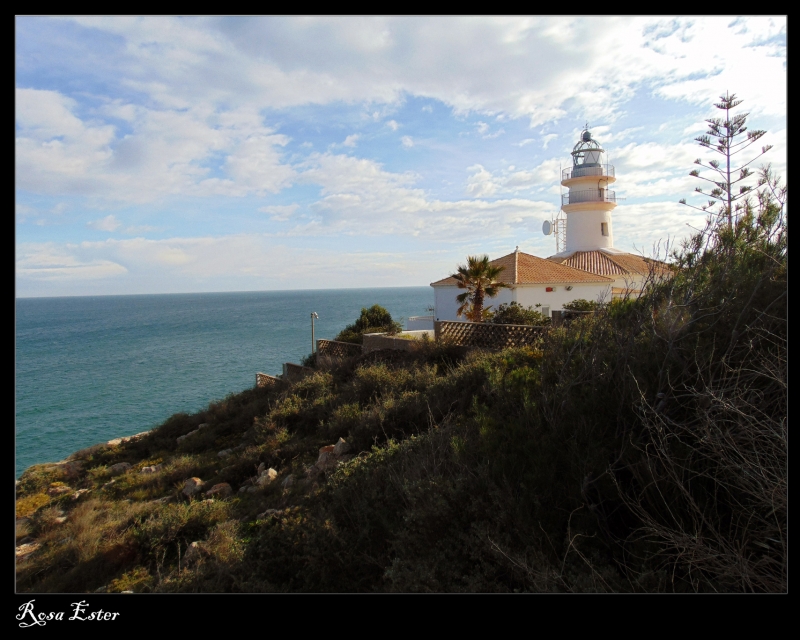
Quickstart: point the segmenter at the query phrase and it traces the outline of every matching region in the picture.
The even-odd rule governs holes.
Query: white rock
[[[266,468],[266,466],[264,462],[263,462],[261,463],[260,463],[257,469],[257,475],[258,473],[259,477]]]

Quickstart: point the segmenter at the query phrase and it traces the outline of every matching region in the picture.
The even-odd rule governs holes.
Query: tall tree
[[[458,265],[456,273],[450,275],[457,280],[457,287],[468,290],[464,293],[458,295],[456,299],[461,305],[457,311],[459,317],[464,315],[473,322],[482,322],[484,318],[484,302],[486,297],[495,297],[501,288],[507,288],[509,284],[497,280],[504,267],[490,265],[488,255],[481,256],[468,256],[466,265]]]
[[[709,128],[705,134],[695,139],[702,147],[709,149],[723,156],[724,162],[714,159],[705,163],[700,159],[695,160],[695,164],[714,172],[711,178],[700,175],[699,170],[695,169],[689,174],[715,185],[710,191],[704,191],[699,187],[694,190],[710,198],[706,206],[692,207],[704,211],[718,203],[722,204],[722,213],[727,219],[729,227],[732,227],[734,203],[741,198],[745,198],[753,187],[742,184],[738,186],[738,193],[734,193],[734,186],[750,177],[753,173],[747,166],[771,149],[771,145],[762,147],[759,154],[736,167],[732,167],[732,158],[761,138],[767,132],[763,130],[748,131],[745,125],[749,113],[740,113],[732,116],[730,111],[743,102],[734,95],[727,92],[714,106],[725,112],[725,118],[713,118],[705,120]],[[680,203],[687,205],[686,199],[681,199]]]

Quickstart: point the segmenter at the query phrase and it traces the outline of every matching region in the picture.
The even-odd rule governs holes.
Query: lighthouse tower
[[[612,211],[616,206],[615,192],[608,189],[609,185],[615,182],[614,166],[604,163],[604,151],[588,129],[584,129],[581,138],[572,151],[573,167],[563,170],[561,184],[570,190],[562,196],[562,209],[566,215],[566,252],[613,249]]]

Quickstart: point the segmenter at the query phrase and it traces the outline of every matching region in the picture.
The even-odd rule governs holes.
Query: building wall
[[[565,288],[569,283],[554,285],[517,285],[512,289],[502,289],[496,298],[487,299],[486,304],[492,306],[495,311],[501,304],[507,304],[514,300],[525,307],[534,306],[539,303],[545,306],[549,306],[551,311],[563,309],[563,304],[578,299],[585,299],[591,301],[610,301],[612,282],[605,284],[574,284],[569,292]],[[459,305],[455,300],[456,296],[465,291],[455,286],[438,286],[434,288],[435,300],[435,319],[440,320],[466,320],[457,317],[456,312]],[[546,286],[551,286],[554,290],[550,292],[546,292]],[[624,283],[619,285],[615,282],[612,286],[626,286]]]
[[[612,283],[606,284],[559,284],[547,285],[553,288],[553,292],[547,292],[545,285],[518,285],[516,291],[517,295],[516,301],[524,307],[533,306],[537,304],[550,307],[550,311],[562,310],[564,304],[577,299],[585,299],[591,301],[605,301],[610,300]],[[567,291],[565,286],[572,286],[571,290]]]
[[[611,210],[597,209],[595,210],[577,210],[567,212],[566,251],[585,251],[613,247],[613,228]],[[603,236],[601,230],[601,223],[607,223],[608,236]]]
[[[460,305],[456,300],[456,297],[467,290],[460,289],[456,286],[435,286],[434,291],[435,309],[434,314],[435,320],[466,320],[466,317],[457,317],[457,310]],[[495,311],[500,304],[507,304],[514,300],[514,291],[511,289],[501,289],[496,298],[487,298],[484,303],[487,306],[491,305]]]

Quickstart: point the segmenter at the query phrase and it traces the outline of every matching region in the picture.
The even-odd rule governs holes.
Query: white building
[[[514,252],[491,261],[491,265],[505,267],[498,279],[510,285],[508,289],[502,289],[496,298],[486,299],[485,304],[494,306],[515,301],[526,307],[540,305],[540,310],[547,315],[556,310],[562,310],[564,304],[577,299],[604,302],[616,297],[638,294],[645,279],[653,269],[660,272],[665,268],[663,263],[614,249],[612,212],[616,205],[616,193],[607,188],[616,181],[614,166],[603,163],[604,151],[588,130],[584,130],[572,153],[573,166],[563,171],[561,184],[569,189],[562,197],[561,207],[566,217],[564,250],[545,259],[522,252],[518,248]],[[464,320],[457,316],[456,296],[465,291],[458,288],[454,278],[448,277],[430,284],[435,292],[434,320]],[[552,226],[546,221],[544,231],[549,234]]]

